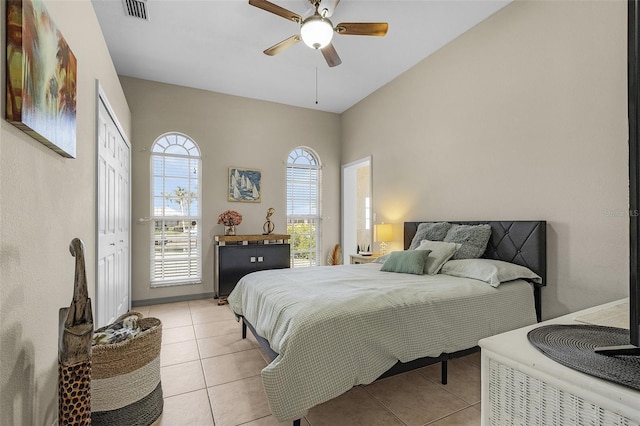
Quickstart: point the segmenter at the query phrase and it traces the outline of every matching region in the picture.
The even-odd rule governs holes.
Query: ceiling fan
[[[320,11],[321,0],[308,0],[316,10],[313,14],[304,19],[299,15],[266,0],[249,0],[249,4],[292,21],[300,25],[300,32],[264,50],[265,55],[273,56],[303,40],[310,47],[321,51],[330,68],[336,66],[342,62],[337,52],[331,43],[334,32],[340,35],[354,35],[385,36],[388,30],[388,23],[373,23],[351,22],[340,23],[334,27],[328,16],[330,16],[329,9],[325,7]],[[333,0],[332,5],[334,11],[340,0]]]

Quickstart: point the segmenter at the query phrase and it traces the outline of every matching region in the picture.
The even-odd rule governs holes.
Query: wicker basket
[[[137,425],[150,425],[161,415],[163,407],[163,398],[160,377],[160,354],[162,327],[160,320],[153,318],[144,318],[138,313],[130,312],[120,317],[116,322],[129,315],[135,315],[139,317],[138,323],[142,330],[139,334],[132,338],[119,343],[94,345],[92,349],[91,418],[93,425],[116,425],[120,426]],[[102,331],[109,326],[96,329],[96,333]]]

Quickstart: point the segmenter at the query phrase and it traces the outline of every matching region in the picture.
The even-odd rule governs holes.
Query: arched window
[[[319,158],[310,148],[299,147],[290,152],[287,163],[287,232],[291,237],[291,267],[300,267],[321,265],[321,258],[320,254],[321,248],[321,166]]]
[[[200,283],[202,275],[201,212],[201,158],[200,151],[196,143],[186,135],[178,133],[168,133],[161,136],[154,142],[151,152],[151,215],[154,225],[154,232],[151,244],[151,287],[171,285]]]

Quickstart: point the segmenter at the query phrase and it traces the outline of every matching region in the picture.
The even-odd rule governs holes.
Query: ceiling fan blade
[[[270,47],[263,52],[267,55],[273,56],[294,45],[301,41],[300,35],[294,35]]]
[[[334,67],[341,64],[342,62],[337,52],[331,43],[324,47],[325,48],[320,49],[325,59],[330,67]]]
[[[388,23],[360,23],[344,22],[346,23],[341,23],[336,26],[336,33],[343,35],[356,35],[379,36],[383,36],[387,34],[388,28]]]
[[[249,0],[249,4],[256,7],[272,13],[297,23],[301,23],[303,18],[299,15],[286,9],[281,7],[266,0]]]

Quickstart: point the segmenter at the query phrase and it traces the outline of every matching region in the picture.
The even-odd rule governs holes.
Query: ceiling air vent
[[[149,19],[146,6],[146,0],[122,0],[125,8],[125,13],[129,16],[142,19],[148,21]]]

